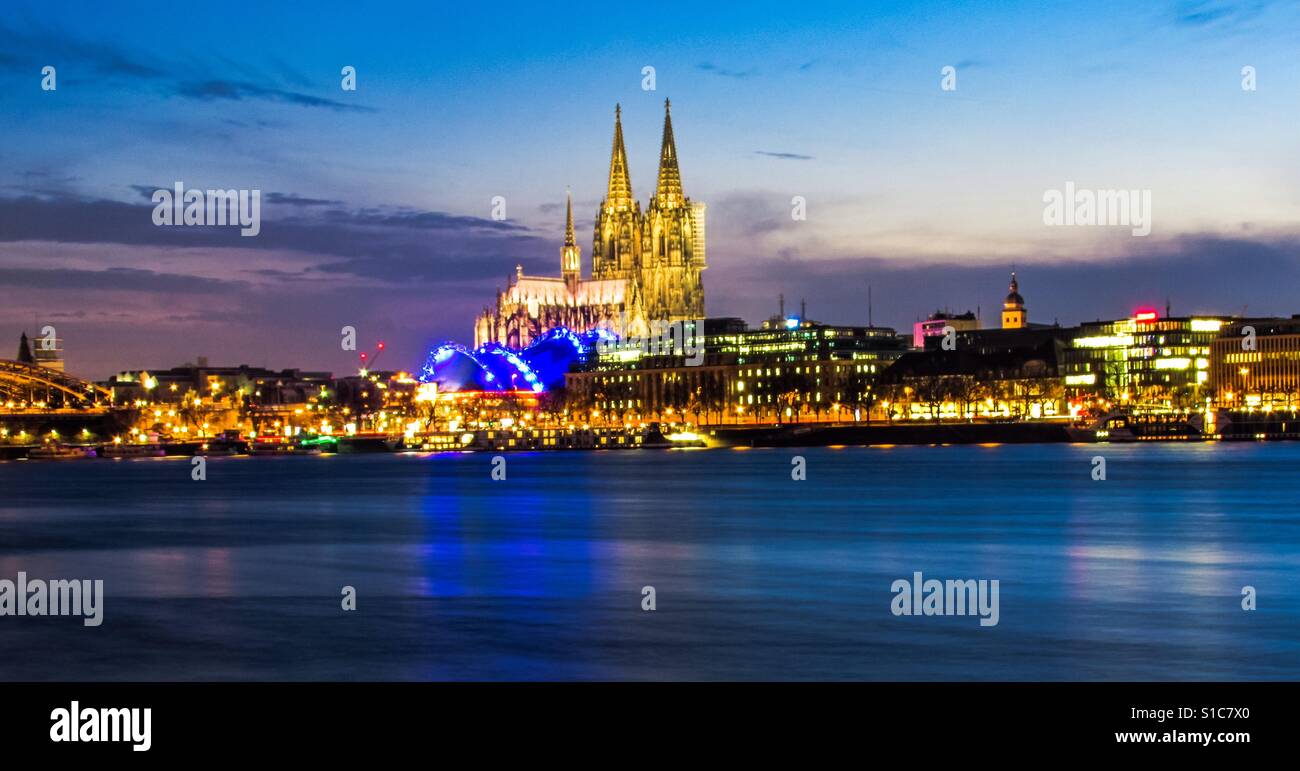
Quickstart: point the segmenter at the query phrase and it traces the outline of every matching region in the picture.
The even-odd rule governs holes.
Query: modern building
[[[1295,410],[1300,403],[1300,315],[1287,318],[1237,320],[1222,327],[1220,335],[1211,342],[1209,357],[1209,380],[1217,406],[1229,409]]]
[[[949,327],[958,332],[962,332],[980,329],[980,321],[976,313],[969,310],[961,314],[956,314],[945,311],[936,311],[925,320],[916,322],[913,326],[913,334],[912,347],[919,349],[926,349],[928,339],[942,338]]]
[[[896,330],[887,327],[839,326],[795,318],[775,319],[766,320],[760,328],[716,337],[717,353],[734,355],[738,364],[757,362],[783,362],[853,360],[890,363],[902,353]]]
[[[754,331],[738,327],[734,318],[704,321],[703,358],[693,366],[682,356],[631,356],[613,351],[566,375],[566,402],[572,410],[647,420],[671,420],[675,415],[699,423],[751,421],[797,421],[803,419],[863,419],[874,399],[870,383],[906,350],[904,340],[891,328],[835,326],[792,318],[778,322],[770,321]]]
[[[621,122],[621,107],[617,107],[607,191],[596,217],[593,238],[591,279],[581,278],[581,254],[575,238],[571,199],[566,208],[566,236],[561,252],[561,277],[525,276],[520,265],[509,279],[507,290],[498,292],[494,307],[486,308],[475,325],[475,346],[496,342],[520,350],[553,329],[564,327],[578,334],[597,328],[609,329],[620,337],[646,335],[655,323],[703,319],[704,315],[703,271],[706,267],[704,232],[705,205],[684,195],[669,104],[666,100],[657,186],[644,212],[633,194]]]
[[[1204,399],[1212,393],[1209,386],[1211,345],[1231,319],[1217,316],[1160,317],[1155,310],[1140,310],[1132,318],[1084,323],[1065,351],[1062,372],[1067,394],[1078,406],[1107,409],[1118,405],[1140,410],[1185,409],[1204,405]]]

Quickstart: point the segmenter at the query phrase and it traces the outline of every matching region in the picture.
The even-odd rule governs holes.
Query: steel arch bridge
[[[82,379],[36,365],[9,360],[0,360],[0,402],[12,402],[58,404],[66,408],[81,408],[100,406],[99,402],[110,402],[111,394],[108,390]]]

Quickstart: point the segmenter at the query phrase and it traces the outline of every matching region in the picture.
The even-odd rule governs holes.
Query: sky
[[[992,326],[1013,268],[1033,322],[1071,324],[1169,304],[1177,313],[1299,314],[1300,254],[1300,5],[1268,2],[900,2],[693,4],[382,3],[258,3],[255,11],[192,13],[151,3],[7,2],[0,14],[0,347],[49,323],[63,340],[68,371],[97,379],[124,369],[172,367],[205,356],[213,363],[350,371],[357,355],[340,349],[341,327],[355,326],[361,349],[386,341],[384,367],[417,368],[430,344],[472,341],[473,320],[519,263],[529,274],[558,275],[565,193],[571,190],[585,270],[589,270],[593,221],[606,184],[615,104],[621,104],[634,194],[644,203],[653,192],[665,97],[670,99],[685,192],[708,205],[707,314],[759,321],[803,299],[810,318],[830,323],[893,325],[902,331],[936,309],[977,310]],[[261,190],[261,232],[244,238],[236,228],[154,226],[152,193],[181,181],[186,188]],[[1126,227],[1046,226],[1043,196],[1069,183],[1078,189],[1150,191],[1151,233],[1139,238]],[[342,68],[355,67],[356,90],[342,89]],[[55,67],[56,89],[41,89],[45,66]],[[1255,89],[1243,89],[1243,67],[1255,68]],[[806,202],[806,219],[791,217],[795,196]],[[944,67],[954,67],[956,89],[944,89]],[[497,196],[505,200],[505,220],[492,218]]]

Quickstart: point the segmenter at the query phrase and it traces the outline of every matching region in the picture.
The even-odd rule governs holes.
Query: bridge
[[[0,360],[0,412],[58,409],[73,409],[80,410],[103,409],[109,406],[111,395],[109,391],[92,383],[70,375],[34,364],[8,360]]]

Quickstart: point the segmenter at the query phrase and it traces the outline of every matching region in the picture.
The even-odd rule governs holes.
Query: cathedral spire
[[[565,246],[576,246],[576,241],[574,227],[572,208],[572,198],[571,192],[566,194],[566,219]]]
[[[567,195],[566,212],[566,220],[565,239],[561,254],[562,260],[562,274],[567,283],[573,284],[580,278],[581,264],[580,250],[576,242],[573,220],[571,192]]]
[[[615,128],[611,158],[608,189],[606,199],[606,206],[616,209],[631,209],[633,205],[632,191],[629,174],[627,157],[621,124],[621,105],[616,105],[616,117]]]
[[[656,196],[661,206],[669,208],[680,205],[685,201],[681,182],[671,118],[671,101],[665,99],[665,115]]]

